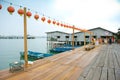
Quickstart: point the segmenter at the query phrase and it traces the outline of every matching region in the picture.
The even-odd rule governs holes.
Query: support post
[[[86,44],[86,35],[84,31],[84,47]]]
[[[24,6],[24,56],[25,64],[25,68],[27,68],[28,64],[28,55],[27,52],[28,54],[27,45],[27,21],[26,12],[26,8]]]
[[[92,33],[90,31],[90,42],[89,43],[93,42],[92,41]]]
[[[74,50],[74,29],[73,27],[72,39],[72,47]]]

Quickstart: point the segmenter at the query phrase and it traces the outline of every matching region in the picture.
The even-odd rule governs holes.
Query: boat
[[[35,37],[31,37],[33,36],[29,37],[31,36],[27,37],[27,39],[35,39]]]
[[[54,52],[58,53],[68,51],[74,49],[71,47],[56,47],[58,48],[54,48],[50,50],[50,52]]]
[[[36,59],[47,57],[52,56],[52,54],[48,53],[43,53],[31,51],[28,51],[28,57],[38,58]],[[24,52],[20,52],[20,55],[23,56],[24,56]]]
[[[50,52],[53,53],[58,53],[68,51],[73,50],[75,48],[81,47],[79,46],[75,46],[73,47],[72,45],[64,44],[63,46],[52,48],[54,49],[50,49]]]

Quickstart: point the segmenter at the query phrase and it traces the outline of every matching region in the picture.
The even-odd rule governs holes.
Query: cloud
[[[109,25],[113,26],[115,24],[111,24],[111,21],[109,24],[109,20],[111,17],[116,15],[116,13],[118,13],[120,9],[120,5],[114,0],[55,0],[55,4],[54,6],[56,11],[58,11],[62,13],[62,12],[67,13],[68,11],[70,15],[68,16],[66,16],[65,21],[66,21],[71,24],[74,24],[80,27],[85,28],[85,27],[88,28],[95,26],[97,27],[102,25],[103,26],[111,26]],[[63,16],[65,15],[67,14],[63,14]]]

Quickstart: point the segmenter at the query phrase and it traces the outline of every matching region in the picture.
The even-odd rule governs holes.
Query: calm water
[[[0,39],[0,70],[4,69],[9,68],[9,63],[17,61],[20,61],[20,56],[19,52],[24,50],[24,40],[22,39]],[[33,51],[46,53],[47,51],[47,43],[46,38],[38,38],[36,39],[28,39],[28,50],[32,50]]]

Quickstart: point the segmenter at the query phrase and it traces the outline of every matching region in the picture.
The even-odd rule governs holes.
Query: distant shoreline
[[[0,37],[0,39],[24,39],[24,37]],[[45,37],[27,37],[27,39],[31,39],[40,38],[47,38]]]

